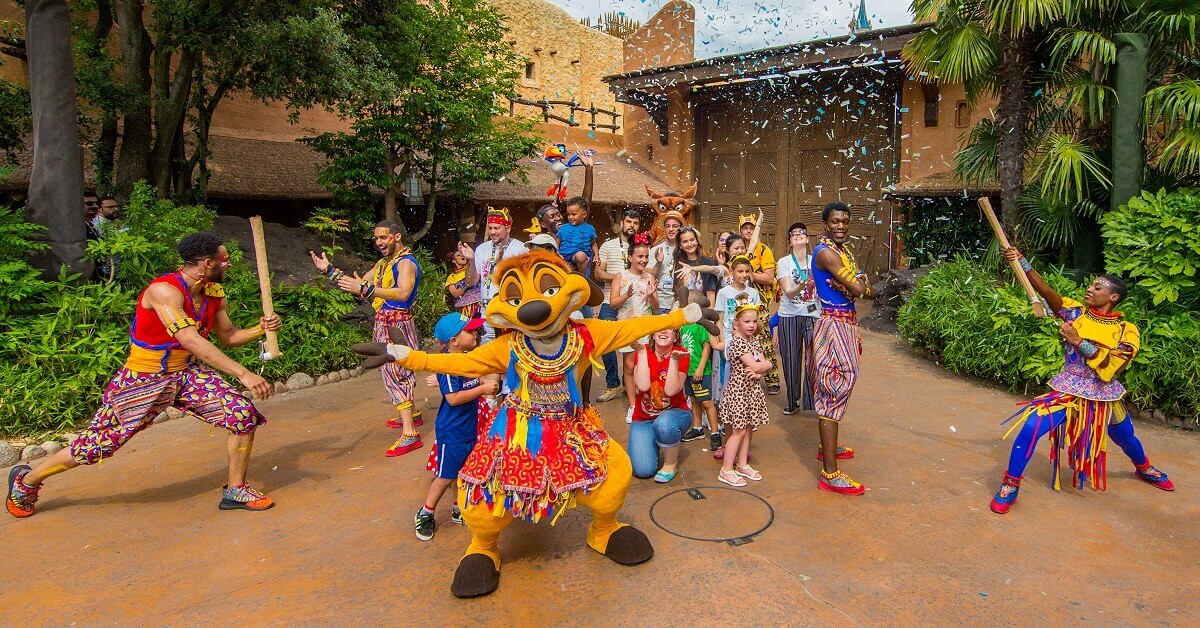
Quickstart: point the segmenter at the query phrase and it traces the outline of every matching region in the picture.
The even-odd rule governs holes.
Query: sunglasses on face
[[[790,232],[789,231],[789,236],[807,235],[807,232],[803,230],[794,230]]]

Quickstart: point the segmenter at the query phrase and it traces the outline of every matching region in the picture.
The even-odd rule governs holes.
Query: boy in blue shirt
[[[435,529],[434,511],[443,494],[456,482],[460,470],[475,444],[477,434],[478,400],[482,395],[493,395],[499,392],[499,383],[493,379],[484,381],[459,376],[439,374],[437,380],[443,397],[436,419],[436,437],[427,468],[437,475],[432,482],[423,506],[415,516],[416,538],[425,541],[432,540]],[[477,346],[483,318],[470,318],[458,312],[451,312],[442,317],[435,326],[434,335],[448,353],[466,353]],[[453,506],[451,521],[463,523],[458,507]]]
[[[597,233],[593,225],[587,222],[588,214],[588,202],[584,196],[570,198],[564,203],[567,222],[559,227],[556,235],[560,241],[558,248],[560,255],[577,271],[585,276],[590,276],[591,263],[598,255]]]

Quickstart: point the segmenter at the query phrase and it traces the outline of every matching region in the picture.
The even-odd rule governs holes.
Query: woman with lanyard
[[[805,223],[798,222],[789,226],[788,237],[791,253],[779,260],[776,271],[782,294],[778,309],[779,323],[779,350],[787,392],[784,413],[790,415],[800,410],[813,410],[813,399],[810,370],[813,360],[813,329],[820,315],[820,307],[816,296],[815,285],[810,275],[811,259],[807,249],[808,239]]]

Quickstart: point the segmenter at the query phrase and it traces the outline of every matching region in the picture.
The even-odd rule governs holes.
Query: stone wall
[[[686,88],[668,92],[669,137],[667,146],[661,145],[658,128],[642,108],[630,106],[625,131],[625,144],[630,158],[679,191],[687,188],[695,178],[695,118],[690,98]],[[665,5],[626,40],[624,46],[624,72],[671,65],[694,61],[695,50],[695,8],[681,0],[673,0]]]
[[[562,9],[544,0],[491,0],[493,5],[505,15],[505,23],[510,31],[506,37],[513,50],[529,64],[529,78],[521,77],[517,94],[528,100],[574,100],[584,107],[594,106],[624,114],[624,106],[618,102],[601,80],[603,76],[620,72],[623,66],[621,39],[584,26]],[[516,113],[527,115],[541,114],[539,109],[517,105]],[[577,114],[576,120],[585,126],[591,120],[587,114]],[[568,107],[557,106],[554,113],[565,117],[569,115]],[[610,116],[597,116],[597,123],[612,123]]]

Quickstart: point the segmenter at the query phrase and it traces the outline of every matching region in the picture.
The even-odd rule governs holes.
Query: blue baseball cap
[[[434,334],[435,338],[443,344],[447,344],[452,339],[461,332],[465,330],[475,330],[481,328],[484,322],[481,317],[470,318],[459,312],[451,312],[440,318],[435,327]]]

